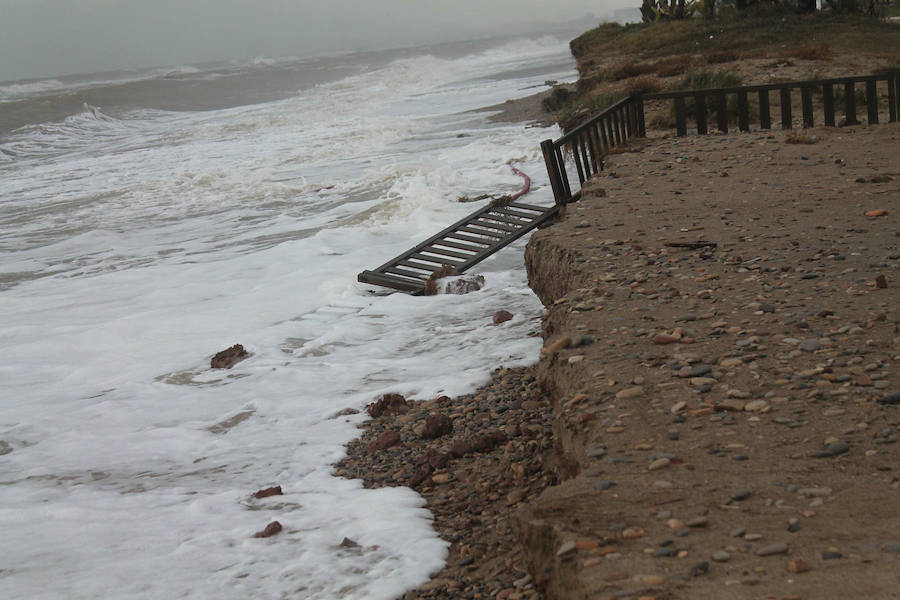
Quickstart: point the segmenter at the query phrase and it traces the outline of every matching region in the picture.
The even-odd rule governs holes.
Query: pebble
[[[738,527],[731,530],[729,536],[730,534],[730,537],[736,538],[744,536],[746,532],[746,529],[742,527]]]
[[[622,399],[630,399],[639,397],[643,395],[644,391],[641,386],[635,386],[628,388],[624,389],[616,393],[616,398],[621,400]]]
[[[783,554],[788,551],[788,545],[784,543],[775,543],[763,547],[758,549],[755,553],[759,556],[768,556],[772,555]]]
[[[611,488],[616,485],[614,481],[608,480],[600,480],[594,485],[595,489],[602,490],[607,490]]]
[[[719,562],[726,562],[730,560],[731,556],[729,552],[722,550],[718,551],[714,551],[711,555],[712,560]]]
[[[730,499],[736,501],[741,501],[749,498],[752,492],[747,489],[740,489],[735,491],[731,494]]]
[[[652,461],[648,466],[648,470],[651,471],[658,470],[667,467],[671,462],[670,458],[659,458]]]
[[[845,442],[840,441],[830,443],[827,445],[825,450],[812,453],[811,456],[817,458],[834,457],[848,452],[850,448],[849,444]]]
[[[787,565],[787,570],[792,573],[802,573],[810,570],[808,563],[802,559],[798,558],[794,558],[789,561]]]
[[[896,392],[885,396],[879,399],[879,402],[883,404],[888,404],[893,405],[900,404],[900,392]]]
[[[821,348],[821,343],[819,339],[813,338],[809,338],[801,341],[798,346],[799,349],[805,352],[813,352]]]
[[[708,524],[708,518],[704,516],[698,516],[700,517],[695,517],[691,519],[686,523],[688,527],[695,528],[706,527]]]
[[[568,541],[561,545],[556,554],[558,557],[563,558],[572,555],[576,552],[576,541]]]
[[[744,411],[751,412],[758,412],[763,411],[769,407],[768,401],[761,400],[752,400],[746,403],[744,407]]]

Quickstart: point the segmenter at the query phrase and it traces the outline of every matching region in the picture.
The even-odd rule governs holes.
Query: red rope
[[[514,173],[520,176],[524,179],[524,183],[523,187],[519,192],[512,196],[511,195],[510,201],[514,201],[525,195],[530,192],[531,186],[531,178],[526,174],[515,167],[511,167]]]

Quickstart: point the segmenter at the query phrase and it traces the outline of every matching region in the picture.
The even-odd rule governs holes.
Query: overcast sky
[[[639,5],[639,0],[0,0],[0,81],[148,66],[164,66],[221,59],[289,55],[308,55],[316,52],[391,47],[484,35],[491,28],[502,31],[528,22],[568,20],[592,13],[601,18],[617,7]]]

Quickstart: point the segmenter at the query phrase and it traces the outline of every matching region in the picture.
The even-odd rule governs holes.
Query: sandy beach
[[[900,126],[894,124],[805,130],[802,143],[791,133],[762,131],[652,140],[609,158],[607,170],[588,184],[584,200],[569,207],[559,223],[534,235],[525,252],[530,284],[548,308],[543,321],[545,349],[536,368],[497,372],[491,385],[466,398],[437,399],[373,421],[338,469],[373,486],[411,484],[426,497],[442,536],[452,543],[447,569],[407,598],[796,598],[897,597],[900,550],[897,462],[900,324],[900,233],[896,220],[900,175],[894,156],[900,144]],[[420,434],[430,415],[445,415],[453,427],[428,440]],[[399,432],[396,444],[382,449],[369,445],[389,430]],[[692,248],[666,245],[700,241],[711,244]],[[464,452],[474,439],[481,451]]]

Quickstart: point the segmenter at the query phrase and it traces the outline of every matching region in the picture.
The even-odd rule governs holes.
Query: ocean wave
[[[57,79],[44,79],[11,83],[0,85],[0,102],[6,102],[37,94],[41,94],[62,89],[67,85]]]

